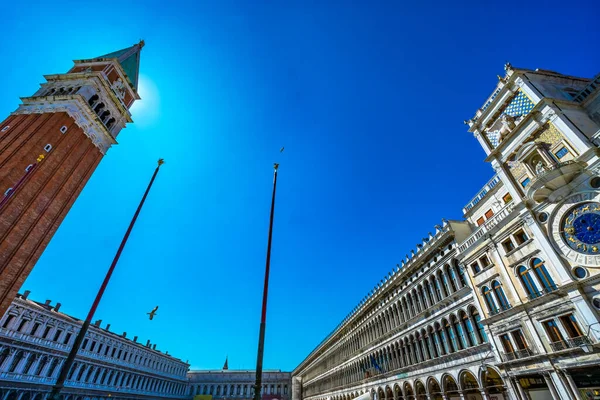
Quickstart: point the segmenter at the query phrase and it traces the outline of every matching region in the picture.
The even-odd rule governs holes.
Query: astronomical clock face
[[[585,254],[598,254],[600,246],[600,203],[594,202],[588,202],[576,206],[569,210],[564,217],[561,225],[562,229],[563,239],[570,248],[578,252]]]
[[[554,212],[549,223],[550,234],[554,245],[564,257],[577,264],[595,267],[600,267],[600,193],[586,192],[577,194],[566,199]]]

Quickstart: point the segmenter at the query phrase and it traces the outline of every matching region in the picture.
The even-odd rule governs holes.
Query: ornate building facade
[[[137,336],[128,340],[126,333],[119,335],[109,331],[110,325],[101,329],[100,320],[90,327],[62,392],[65,400],[77,400],[94,399],[99,400],[118,399],[124,400],[143,399],[186,399],[189,391],[186,374],[189,364],[160,351],[148,341],[145,345],[137,342]],[[55,381],[79,330],[82,321],[60,312],[60,303],[51,306],[50,301],[39,303],[28,299],[29,292],[17,296],[0,322],[0,400],[44,400]]]
[[[222,370],[193,370],[188,373],[189,383],[190,387],[189,391],[190,399],[197,395],[205,395],[212,396],[213,399],[234,400],[252,400],[253,396],[256,373],[254,370],[230,370],[224,367]],[[291,374],[288,372],[282,372],[279,370],[263,370],[262,379],[262,398],[272,400],[289,400],[291,396]]]
[[[384,277],[321,344],[292,373],[293,400],[369,400],[448,399],[488,400],[587,399],[600,398],[600,194],[600,77],[586,79],[562,75],[551,71],[517,69],[508,64],[494,91],[472,120],[465,121],[480,142],[496,174],[463,210],[465,221],[444,221],[396,268]]]
[[[117,136],[127,123],[132,122],[129,110],[133,103],[140,98],[137,93],[139,62],[143,41],[131,47],[93,59],[75,61],[75,65],[65,74],[45,75],[46,81],[33,96],[22,98],[22,105],[0,124],[0,315],[4,314],[21,286],[100,161],[116,140]]]

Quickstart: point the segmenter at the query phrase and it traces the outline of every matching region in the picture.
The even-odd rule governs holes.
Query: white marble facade
[[[130,340],[125,334],[110,333],[109,326],[101,328],[98,320],[88,331],[62,392],[65,400],[106,399],[187,399],[188,390],[186,373],[189,367],[187,363],[160,351],[148,341],[145,345],[137,342],[137,336]],[[56,379],[82,322],[59,311],[61,304],[39,303],[28,299],[29,292],[17,297],[0,321],[0,400],[38,400],[45,399]]]
[[[213,399],[242,400],[249,400],[253,399],[254,387],[256,375],[254,370],[235,370],[224,369],[220,370],[191,370],[188,374],[190,388],[189,393],[191,397],[197,395],[211,395]],[[291,397],[291,374],[288,372],[283,372],[279,370],[263,370],[261,395],[274,400],[289,400]]]
[[[466,124],[478,140],[496,174],[463,209],[464,221],[443,221],[398,266],[385,276],[318,347],[292,372],[292,400],[382,400],[447,399],[489,400],[587,399],[600,398],[600,202],[600,75],[592,79],[567,76],[551,71],[516,69],[508,63],[491,96]]]

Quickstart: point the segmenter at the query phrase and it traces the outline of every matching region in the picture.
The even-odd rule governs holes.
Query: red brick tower
[[[100,161],[116,140],[118,133],[132,120],[129,110],[134,101],[140,99],[137,92],[140,52],[144,44],[142,41],[134,46],[92,59],[74,61],[74,67],[66,74],[45,75],[46,82],[32,97],[24,97],[18,109],[0,124],[0,317],[4,313]]]

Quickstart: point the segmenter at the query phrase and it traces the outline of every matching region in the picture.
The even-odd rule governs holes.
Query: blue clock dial
[[[572,249],[585,254],[595,254],[599,253],[600,243],[600,203],[592,202],[578,205],[569,211],[563,220],[562,227],[562,234],[565,241]]]

